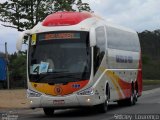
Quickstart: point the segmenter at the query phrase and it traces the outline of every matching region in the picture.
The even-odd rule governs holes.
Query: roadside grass
[[[143,85],[160,85],[160,80],[145,80],[147,79],[143,80]]]

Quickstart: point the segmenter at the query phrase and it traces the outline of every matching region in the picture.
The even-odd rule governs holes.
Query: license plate
[[[60,105],[65,104],[65,101],[63,100],[53,100],[53,104],[56,105]]]

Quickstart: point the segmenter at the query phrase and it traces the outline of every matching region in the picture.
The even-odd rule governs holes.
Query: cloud
[[[159,10],[160,0],[83,0],[83,2],[85,2],[89,3],[90,6],[94,13],[102,17],[107,21],[124,26],[129,27],[136,30],[136,31],[140,32],[144,30],[151,30],[160,29],[160,17]],[[16,51],[16,41],[19,33],[17,30],[10,28],[6,28],[0,25],[0,51],[4,51],[4,45],[3,47],[4,42],[7,42],[8,44],[8,49],[9,53],[12,53]],[[7,0],[1,0],[1,2],[5,1]]]
[[[8,28],[4,27],[0,25],[0,51],[3,52],[4,52],[4,45],[6,41],[8,45],[8,52],[11,53],[15,52],[16,50],[16,41],[19,33],[16,29]]]
[[[160,1],[158,0],[83,0],[83,2],[88,2],[90,5],[92,10],[97,14],[99,14],[108,21],[113,23],[122,25],[136,30],[137,31],[149,30],[160,29],[160,18],[159,9]]]

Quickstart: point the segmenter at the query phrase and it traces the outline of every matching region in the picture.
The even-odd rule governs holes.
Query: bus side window
[[[103,26],[99,26],[101,27],[96,28],[96,41],[97,45],[100,49],[101,53],[103,51],[105,51],[105,46],[106,42],[105,37],[105,30]]]
[[[108,43],[108,48],[122,50],[128,51],[132,51],[136,52],[139,51],[140,47],[138,41],[137,35],[133,33],[124,31],[125,30],[119,30],[116,28],[112,27],[108,27],[107,29]]]
[[[96,43],[97,43],[95,47],[94,48],[94,75],[96,73],[101,63],[105,53],[105,42],[106,44],[105,40],[106,42],[105,37],[105,31],[103,26],[96,28]]]

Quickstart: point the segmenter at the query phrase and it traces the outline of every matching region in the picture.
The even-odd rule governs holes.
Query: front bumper
[[[39,97],[32,97],[28,98],[30,99],[30,104],[31,102],[30,107],[33,108],[41,108],[48,107],[59,108],[63,108],[78,107],[93,106],[97,104],[99,104],[103,102],[103,100],[100,96],[92,95],[83,95],[71,94],[73,95],[61,96],[54,96],[46,95],[42,95]]]

